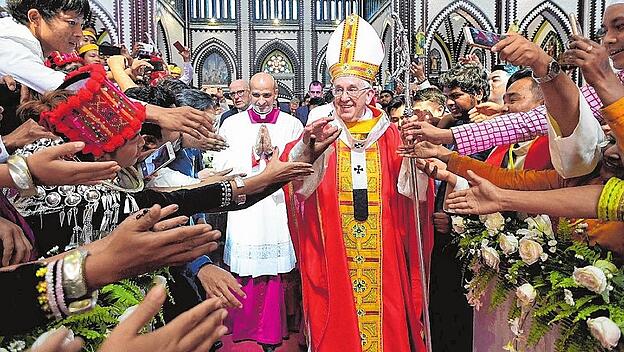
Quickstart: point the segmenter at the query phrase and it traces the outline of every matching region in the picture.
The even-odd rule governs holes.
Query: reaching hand
[[[201,136],[199,139],[185,133],[183,134],[182,143],[182,147],[187,148],[194,148],[199,149],[203,151],[220,151],[224,150],[229,147],[224,137],[218,134],[209,131],[205,131],[205,135]]]
[[[483,67],[481,62],[478,56],[474,54],[470,54],[460,57],[458,61],[463,65],[465,65],[469,64],[476,65],[480,67]]]
[[[492,47],[492,52],[499,53],[501,61],[506,61],[516,66],[530,66],[537,77],[543,77],[547,75],[548,67],[550,63],[553,59],[542,49],[537,44],[530,41],[521,35],[515,34],[510,34]]]
[[[241,286],[231,273],[215,265],[208,264],[202,267],[198,273],[198,277],[206,293],[206,298],[220,298],[227,307],[236,308],[242,308],[242,303],[234,296],[232,292],[243,298],[246,298],[246,294],[241,290]]]
[[[397,153],[402,157],[417,158],[425,159],[432,158],[443,158],[452,152],[443,146],[435,144],[425,141],[419,143],[403,145],[399,146]],[[443,159],[444,162],[448,161]]]
[[[426,76],[425,72],[424,65],[423,63],[413,62],[410,65],[410,72],[412,76],[416,78],[416,82],[423,82],[426,80]]]
[[[8,135],[2,137],[2,141],[4,142],[6,148],[13,151],[37,140],[41,138],[47,138],[54,139],[59,138],[32,119],[28,119]]]
[[[153,122],[157,124],[162,128],[174,131],[178,131],[186,133],[200,140],[203,136],[207,138],[214,138],[214,134],[213,122],[214,117],[210,113],[201,111],[187,106],[183,107],[169,108],[164,108],[152,105],[146,105],[146,111],[147,117]]]
[[[450,144],[454,142],[452,131],[449,129],[440,129],[425,121],[410,121],[402,126],[401,131],[403,139],[407,141],[428,141],[437,144]]]
[[[312,163],[340,136],[341,129],[329,124],[334,119],[331,117],[327,117],[316,121],[305,127],[303,134],[303,142],[306,147],[304,150],[304,161]]]
[[[197,175],[199,179],[201,179],[203,184],[209,184],[224,181],[231,181],[238,177],[245,177],[248,175],[244,173],[240,173],[227,175],[232,172],[233,168],[229,168],[224,170],[216,172],[206,169],[200,171]]]
[[[487,180],[478,176],[473,172],[469,170],[467,179],[471,185],[470,189],[454,192],[448,195],[446,203],[449,210],[458,214],[489,214],[505,210],[502,208],[502,200],[500,195],[502,190],[491,183]]]
[[[161,219],[174,213],[179,208],[175,204],[161,209],[160,205],[155,205],[148,209],[144,209],[128,217],[108,236],[100,241],[86,261],[87,269],[87,282],[98,287],[124,278],[131,277],[163,267],[173,265],[180,265],[215,250],[217,246],[216,240],[220,237],[220,232],[212,229],[211,225],[178,226],[189,221],[185,215],[161,221]]]
[[[614,72],[609,61],[609,54],[604,46],[589,39],[574,34],[570,39],[569,50],[563,53],[563,63],[573,65],[580,68],[584,78],[588,84],[594,87],[602,100],[603,106],[607,106],[616,101],[624,95],[624,89],[617,76]]]
[[[1,266],[6,266],[28,262],[30,259],[33,247],[24,234],[22,229],[14,223],[4,218],[0,218],[0,241],[3,249]]]
[[[190,50],[188,48],[184,47],[184,50],[178,53],[182,56],[184,62],[190,62],[191,54]]]
[[[31,174],[38,184],[47,185],[91,184],[97,181],[113,179],[120,168],[117,163],[113,161],[107,162],[80,162],[68,161],[61,158],[67,156],[72,156],[84,148],[84,142],[73,142],[47,148],[33,154],[27,158],[27,163]]]
[[[431,178],[445,182],[449,182],[454,185],[456,182],[456,175],[447,170],[447,165],[443,162],[438,159],[432,158],[434,159],[417,159],[415,160],[417,168],[426,174]]]
[[[216,341],[226,333],[227,329],[223,324],[223,320],[227,315],[227,311],[223,307],[221,300],[217,298],[207,300],[182,314],[166,325],[150,333],[140,335],[138,333],[159,311],[166,297],[165,289],[162,285],[158,285],[150,290],[143,301],[130,316],[118,325],[104,342],[98,351],[105,352],[131,351],[136,352],[151,352],[155,351],[166,352],[208,351]]]
[[[299,179],[314,173],[314,169],[310,163],[292,161],[284,162],[279,159],[279,148],[275,147],[271,158],[267,164],[266,168],[262,171],[261,175],[265,176],[268,181],[272,184],[293,181],[291,180]]]
[[[487,102],[479,104],[469,111],[469,117],[471,122],[476,123],[482,122],[493,118],[507,111],[507,108],[503,105],[498,104],[493,102]]]

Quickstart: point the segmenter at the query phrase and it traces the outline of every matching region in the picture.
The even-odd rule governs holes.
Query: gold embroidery
[[[375,352],[382,351],[382,283],[381,279],[382,265],[381,196],[381,174],[379,153],[377,143],[373,144],[366,152],[368,187],[368,204],[369,214],[366,221],[355,221],[353,204],[350,149],[340,141],[338,149],[338,164],[339,176],[338,181],[340,212],[341,216],[343,235],[353,292],[363,352]],[[354,139],[361,136],[354,135]]]

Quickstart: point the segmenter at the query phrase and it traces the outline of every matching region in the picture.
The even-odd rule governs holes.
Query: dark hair
[[[316,80],[312,81],[309,85],[308,88],[312,86],[321,86],[322,88],[323,84],[320,81]]]
[[[380,97],[382,95],[380,94],[386,93],[390,94],[393,98],[394,96],[395,95],[393,91],[385,89],[383,91],[382,89],[379,93]]]
[[[189,106],[202,111],[211,108],[215,107],[215,101],[209,94],[198,89],[185,89],[178,92],[175,96],[175,106]]]
[[[129,97],[150,104],[162,107],[170,107],[175,104],[175,96],[168,90],[159,85],[154,87],[148,86],[143,86],[128,88],[124,93]]]
[[[392,99],[386,108],[387,113],[391,113],[389,112],[393,109],[401,108],[400,107],[406,105],[402,96],[399,96]]]
[[[446,98],[444,94],[437,88],[433,87],[429,87],[424,89],[415,91],[413,97],[413,102],[424,101],[430,101],[438,104],[443,107],[446,106]]]
[[[67,12],[74,11],[81,15],[86,20],[90,14],[90,6],[88,0],[8,0],[6,6],[8,11],[15,20],[25,25],[29,24],[28,15],[28,11],[32,9],[37,9],[45,21],[49,20],[61,12]]]
[[[157,86],[161,87],[168,90],[174,95],[178,94],[181,90],[188,89],[192,88],[191,87],[180,80],[172,77],[166,77],[158,82]]]
[[[315,98],[311,98],[309,102],[309,105],[319,106],[325,104],[325,100],[323,98],[319,97],[313,97]]]
[[[489,94],[489,86],[486,73],[480,66],[472,64],[464,65],[459,64],[453,67],[448,71],[441,75],[439,81],[441,87],[452,89],[458,87],[466,93],[473,95],[482,94],[484,100],[488,98]]]
[[[543,93],[540,86],[537,81],[533,77],[533,71],[529,68],[525,68],[518,71],[511,75],[506,85],[506,89],[509,89],[512,84],[522,79],[530,78],[531,82],[531,86],[530,88],[534,98],[537,100],[543,100]]]

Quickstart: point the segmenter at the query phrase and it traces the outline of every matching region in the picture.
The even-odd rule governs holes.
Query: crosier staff
[[[420,204],[418,191],[417,170],[415,163],[415,159],[410,159],[410,186],[414,193],[415,201],[415,205],[413,208],[416,225],[416,238],[418,242],[417,258],[419,263],[423,305],[422,309],[424,340],[427,351],[432,352],[429,310],[429,288],[428,277],[426,273],[424,254],[423,250],[424,246],[420,222]],[[403,120],[407,120],[413,116],[413,111],[411,101],[410,74],[410,66],[411,60],[410,56],[409,33],[402,23],[399,16],[396,12],[392,12],[391,16],[394,22],[394,32],[395,46],[399,53],[399,60],[396,71],[389,77],[396,82],[403,84],[404,90],[403,92],[405,104],[405,109]],[[413,143],[413,141],[403,141],[407,143]]]

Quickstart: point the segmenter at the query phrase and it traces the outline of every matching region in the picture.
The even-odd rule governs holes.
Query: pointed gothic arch
[[[192,63],[195,68],[198,78],[199,85],[201,84],[206,77],[204,77],[204,65],[208,57],[215,54],[223,58],[227,71],[228,83],[235,79],[233,77],[240,78],[240,73],[236,71],[234,51],[224,42],[215,38],[210,38],[199,45],[194,51],[192,57]]]
[[[172,62],[171,51],[169,43],[169,38],[166,29],[162,23],[162,21],[158,20],[156,26],[157,33],[157,38],[156,43],[160,51],[164,56],[165,62],[169,63]]]
[[[91,9],[92,15],[96,19],[102,24],[104,28],[108,33],[111,40],[111,44],[119,44],[119,30],[112,14],[108,12],[106,8],[97,0],[89,0],[89,4]]]

